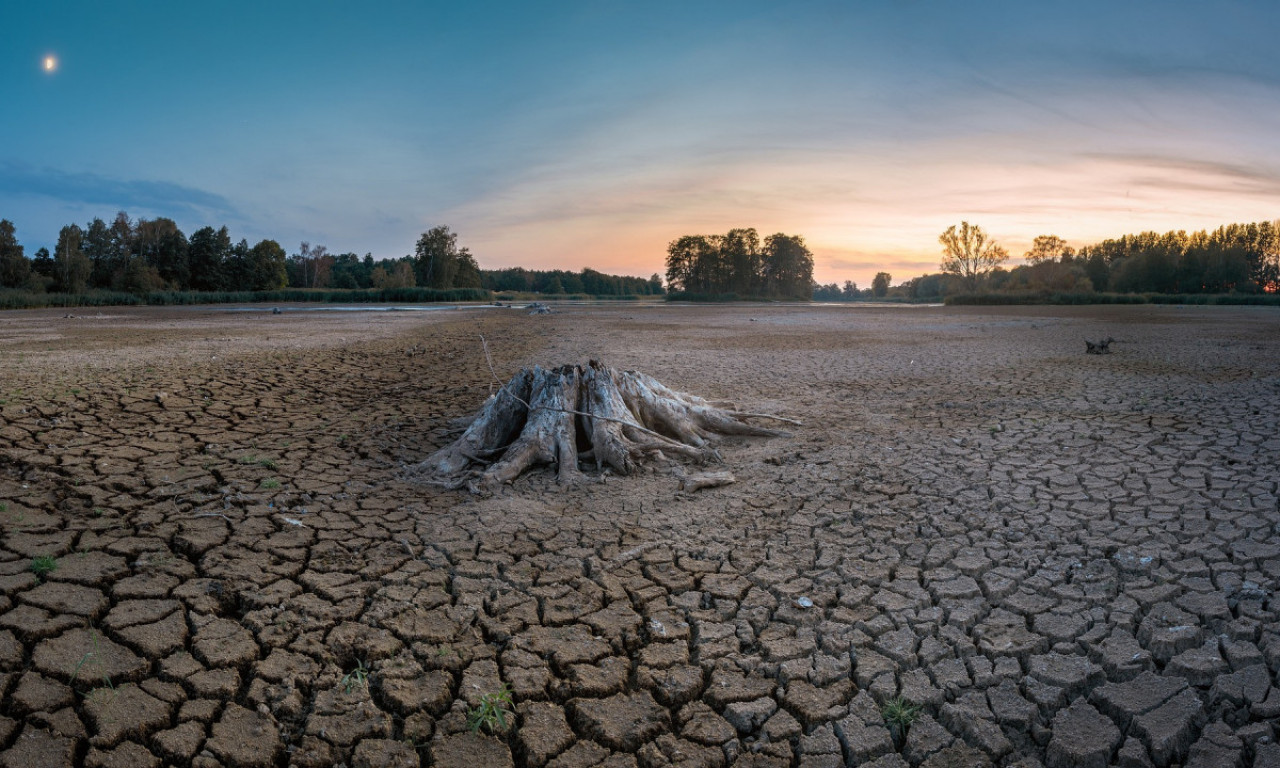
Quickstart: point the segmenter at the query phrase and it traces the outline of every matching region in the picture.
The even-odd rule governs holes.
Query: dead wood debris
[[[677,458],[701,464],[721,461],[713,443],[719,435],[785,436],[789,433],[747,423],[747,418],[761,418],[800,424],[795,420],[719,407],[701,398],[675,391],[642,372],[617,370],[592,360],[586,366],[536,367],[521,370],[487,400],[461,436],[409,470],[409,478],[453,489],[467,488],[474,493],[490,493],[532,467],[552,464],[561,483],[574,483],[584,478],[580,464],[625,475],[635,472],[645,459],[663,460]]]

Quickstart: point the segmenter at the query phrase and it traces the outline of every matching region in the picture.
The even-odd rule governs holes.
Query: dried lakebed
[[[520,313],[229,313],[143,308],[78,318],[51,311],[0,315],[0,766],[619,766],[1278,766],[1280,511],[1280,312],[1246,308],[932,308],[916,311],[806,307],[617,307],[580,308],[533,318]],[[677,389],[803,420],[790,439],[734,438],[720,448],[738,483],[684,495],[674,469],[562,489],[547,471],[525,476],[491,499],[408,484],[403,470],[449,441],[449,420],[474,411],[493,385],[477,336],[485,334],[499,372],[595,359],[648,373]],[[468,713],[508,689],[515,716],[501,738],[468,730]],[[1083,338],[1115,337],[1110,356],[1085,356]]]

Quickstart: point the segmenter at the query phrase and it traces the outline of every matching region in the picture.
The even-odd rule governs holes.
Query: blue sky
[[[1192,229],[1280,217],[1280,45],[1280,5],[1272,2],[939,2],[884,0],[833,3],[703,2],[553,2],[541,3],[57,2],[5,4],[0,13],[0,217],[12,219],[29,253],[54,241],[59,226],[100,216],[171,217],[186,231],[226,223],[235,238],[275,238],[292,253],[302,240],[382,258],[408,254],[421,231],[448,223],[485,267],[594,268],[641,275],[662,271],[666,243],[683,234],[747,227],[804,235],[816,255],[818,280],[867,282],[881,268],[900,280],[938,268],[937,233],[964,218],[980,225],[1017,255],[1036,235],[1054,233],[1077,245],[1142,229]],[[56,71],[42,70],[47,54],[59,58]]]

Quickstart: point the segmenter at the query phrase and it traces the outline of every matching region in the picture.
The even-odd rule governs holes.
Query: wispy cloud
[[[184,215],[213,218],[220,221],[243,219],[240,212],[228,199],[219,194],[167,181],[121,179],[90,173],[73,173],[50,167],[36,168],[23,163],[0,161],[0,196],[42,196],[52,198],[63,203],[101,206],[109,213],[116,210],[153,211],[161,215],[172,217]]]

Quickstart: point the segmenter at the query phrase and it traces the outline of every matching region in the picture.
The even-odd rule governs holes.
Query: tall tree
[[[962,280],[968,290],[976,290],[979,279],[1008,258],[1007,252],[993,240],[989,240],[985,232],[978,226],[962,221],[959,229],[954,225],[950,227],[938,238],[943,247],[942,271],[956,276]]]
[[[670,290],[677,292],[704,293],[713,291],[713,275],[717,271],[712,263],[719,258],[718,249],[709,237],[701,235],[685,235],[671,242],[668,246],[666,277]]]
[[[883,297],[887,295],[891,280],[891,275],[886,272],[878,272],[874,277],[872,283],[872,294],[876,297]]]
[[[766,295],[791,298],[809,298],[812,294],[813,270],[813,257],[801,236],[789,236],[782,233],[777,233],[766,237],[762,254],[762,280]]]
[[[231,246],[230,252],[224,262],[223,275],[228,290],[239,291],[246,291],[253,290],[253,279],[250,259],[252,250],[246,239],[242,238],[240,241]]]
[[[324,288],[329,286],[335,258],[328,253],[326,245],[311,246],[309,242],[303,240],[300,244],[299,253],[289,257],[287,264],[289,276],[289,284],[295,287],[306,288]]]
[[[191,234],[188,251],[188,261],[190,269],[190,287],[197,291],[226,291],[230,286],[227,273],[232,250],[232,244],[227,227],[224,226],[217,230],[209,225]]]
[[[55,251],[55,259],[54,290],[65,293],[80,293],[85,290],[92,265],[82,249],[84,233],[78,225],[72,224],[61,229]]]
[[[480,268],[467,248],[458,249],[457,234],[450,231],[449,226],[437,226],[422,234],[415,247],[415,268],[418,284],[429,288],[444,289],[459,287],[481,287]]]
[[[0,287],[7,288],[21,288],[25,286],[30,276],[30,265],[24,254],[24,247],[17,241],[15,224],[4,218],[0,223]]]
[[[722,262],[728,266],[730,272],[728,290],[743,295],[754,295],[758,292],[761,272],[761,256],[759,235],[754,228],[731,229],[721,240]]]
[[[95,217],[86,228],[83,245],[83,249],[91,264],[89,285],[96,288],[110,287],[112,280],[112,266],[113,241],[109,227],[101,218]]]
[[[1052,261],[1068,260],[1075,255],[1074,249],[1069,246],[1066,241],[1055,235],[1042,235],[1035,238],[1031,249],[1024,254],[1024,258],[1031,264],[1037,264]]]
[[[189,245],[187,239],[173,220],[161,216],[153,220],[138,220],[135,230],[135,253],[149,266],[154,268],[162,279],[176,289],[185,290],[190,287]]]
[[[41,247],[35,252],[31,265],[32,272],[44,278],[47,284],[51,284],[57,269],[57,263],[46,247]]]
[[[286,254],[283,248],[274,240],[262,240],[251,249],[248,255],[247,274],[249,290],[261,291],[276,290],[287,287]]]

